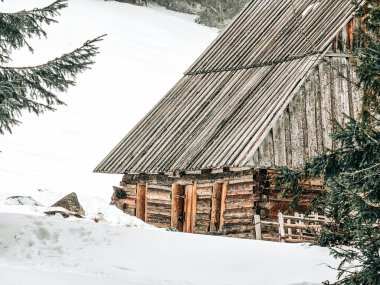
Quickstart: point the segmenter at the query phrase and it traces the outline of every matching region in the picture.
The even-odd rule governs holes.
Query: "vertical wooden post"
[[[223,230],[224,222],[224,216],[226,205],[227,191],[228,185],[228,181],[224,181],[222,186],[221,201],[220,216],[219,229],[220,231]]]
[[[284,243],[285,241],[286,236],[285,236],[284,219],[283,215],[280,211],[278,214],[279,231],[280,241]]]
[[[348,36],[348,48],[352,51],[354,47],[353,45],[354,39],[354,21],[353,19],[347,24]]]
[[[300,225],[304,225],[304,214],[300,214],[300,218],[303,220],[300,220]],[[300,230],[301,238],[302,240],[303,236],[303,230]]]
[[[262,239],[261,236],[261,224],[260,215],[254,215],[254,219],[255,231],[256,240],[260,240]]]
[[[176,229],[177,229],[178,225],[178,217],[179,213],[178,204],[178,200],[177,196],[179,195],[179,186],[177,183],[173,183],[172,185],[171,200],[172,198],[171,204],[172,202],[171,209],[171,228]]]
[[[197,197],[197,184],[195,181],[192,186],[191,199],[191,214],[190,229],[189,233],[194,233],[195,229],[196,219],[196,215]]]
[[[138,183],[137,185],[136,198],[136,217],[144,221],[146,220],[146,214],[145,216],[146,208],[146,194],[147,184],[142,184]]]
[[[292,239],[292,235],[291,237],[292,233],[292,228],[289,227],[288,229],[289,239]],[[291,219],[288,219],[287,222],[287,224],[291,225]]]
[[[146,222],[148,222],[148,209],[149,211],[148,206],[148,191],[149,191],[148,187],[148,183],[146,183],[145,188],[146,186],[145,191],[146,189],[145,200],[145,205],[144,220]]]
[[[190,185],[186,185],[185,188],[185,202],[184,207],[185,215],[185,219],[183,231],[186,232],[191,232],[192,214],[192,206],[193,194],[192,196],[193,190],[193,186],[192,184]]]
[[[294,216],[297,218],[299,218],[299,213],[297,212],[295,212]],[[300,224],[300,221],[297,219],[295,223],[298,224]],[[300,232],[300,230],[298,229],[296,229],[296,233],[299,234]]]
[[[212,195],[211,217],[210,228],[210,232],[214,232],[218,230],[219,229],[220,213],[221,200],[222,184],[220,183],[214,183]]]

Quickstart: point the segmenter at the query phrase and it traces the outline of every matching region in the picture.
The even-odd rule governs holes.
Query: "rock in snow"
[[[36,201],[36,200],[29,196],[13,196],[6,198],[6,199],[4,203],[6,205],[19,205],[36,206],[43,206],[42,204]]]
[[[74,191],[61,199],[52,205],[52,207],[59,207],[63,208],[67,210],[74,215],[79,217],[83,217],[85,216],[85,212],[83,208],[79,202],[77,195]],[[50,210],[53,211],[55,210]]]

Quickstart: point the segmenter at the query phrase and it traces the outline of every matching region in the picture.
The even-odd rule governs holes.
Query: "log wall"
[[[171,226],[171,211],[172,207],[171,196],[171,186],[167,185],[152,184],[148,183],[147,186],[146,203],[146,207],[145,222],[156,225],[156,226],[166,228]]]
[[[221,178],[219,174],[217,178],[204,179],[204,177],[198,179],[174,178],[170,181],[151,180],[143,181],[128,180],[128,176],[121,182],[119,187],[114,187],[114,193],[112,199],[114,204],[128,214],[136,216],[146,222],[162,228],[170,228],[178,231],[202,234],[223,235],[242,238],[255,238],[254,214],[258,214],[267,219],[276,219],[279,211],[286,213],[291,200],[281,195],[281,189],[277,188],[275,183],[276,171],[268,169],[260,170],[252,170],[250,174]],[[312,198],[322,187],[321,182],[309,181],[304,183],[308,193],[301,200],[301,212],[303,206],[308,206]]]

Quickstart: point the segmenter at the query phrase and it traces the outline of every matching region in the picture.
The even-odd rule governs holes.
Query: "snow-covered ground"
[[[229,284],[246,285],[258,284],[263,285],[305,285],[318,284],[327,279],[333,279],[336,273],[327,267],[325,263],[336,265],[336,261],[329,256],[327,249],[305,245],[297,245],[188,234],[171,232],[147,226],[141,222],[131,222],[133,218],[114,208],[108,215],[113,218],[96,223],[90,218],[91,214],[84,219],[71,218],[65,220],[59,215],[45,218],[40,212],[44,207],[22,206],[3,206],[4,201],[0,199],[0,227],[0,285],[51,285],[81,284],[104,285],[136,285],[140,284],[159,285],[202,285],[225,285]],[[126,223],[114,223],[115,217],[123,215]],[[39,198],[49,199],[51,193],[41,192]],[[7,211],[18,211],[25,214],[3,213]],[[109,209],[103,205],[98,205],[106,213]],[[84,208],[88,212],[88,204],[84,203]],[[92,204],[98,203],[93,200]]]
[[[43,212],[63,195],[49,191],[38,190],[28,193],[31,197],[10,200],[8,193],[0,193],[0,285],[38,285],[63,284],[122,285],[126,284],[175,285],[246,285],[256,284],[265,285],[314,285],[326,280],[334,280],[336,272],[330,269],[327,264],[336,266],[338,262],[329,255],[328,249],[304,244],[288,244],[179,233],[156,228],[124,213],[100,199],[79,194],[79,200],[86,212],[85,219],[71,218],[65,219],[60,215],[45,217]],[[94,222],[94,217],[102,217],[98,223]],[[19,200],[25,205],[15,205]]]
[[[7,213],[31,215],[45,216],[44,212],[53,209],[51,206],[67,194],[58,193],[47,190],[40,190],[32,190],[28,192],[20,193],[8,193],[0,192],[0,213]],[[147,224],[136,218],[125,214],[119,209],[108,202],[100,198],[79,194],[78,197],[80,203],[85,211],[85,218],[91,220],[100,219],[104,222],[115,225],[122,226],[146,228],[156,228]]]
[[[79,46],[87,40],[103,34],[109,34],[100,45],[101,49],[92,70],[88,70],[78,78],[78,84],[60,97],[67,103],[67,107],[59,107],[57,112],[37,117],[33,115],[24,115],[21,119],[23,124],[19,127],[14,128],[13,133],[0,137],[0,191],[17,192],[34,189],[47,189],[52,191],[65,193],[74,192],[99,196],[109,201],[112,190],[111,185],[117,185],[121,179],[121,175],[92,174],[93,169],[127,133],[158,101],[177,81],[185,70],[216,36],[218,31],[194,23],[192,16],[169,11],[159,7],[140,7],[112,1],[96,0],[70,0],[68,8],[63,10],[58,23],[47,27],[48,39],[30,41],[35,50],[34,54],[24,51],[14,53],[14,66],[41,63]],[[8,0],[0,3],[0,11],[14,11],[48,5],[53,0]]]

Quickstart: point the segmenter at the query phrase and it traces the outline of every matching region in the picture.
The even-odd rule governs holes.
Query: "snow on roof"
[[[301,16],[304,17],[310,12],[317,7],[320,3],[321,2],[317,2],[312,4],[311,4],[302,12]]]

